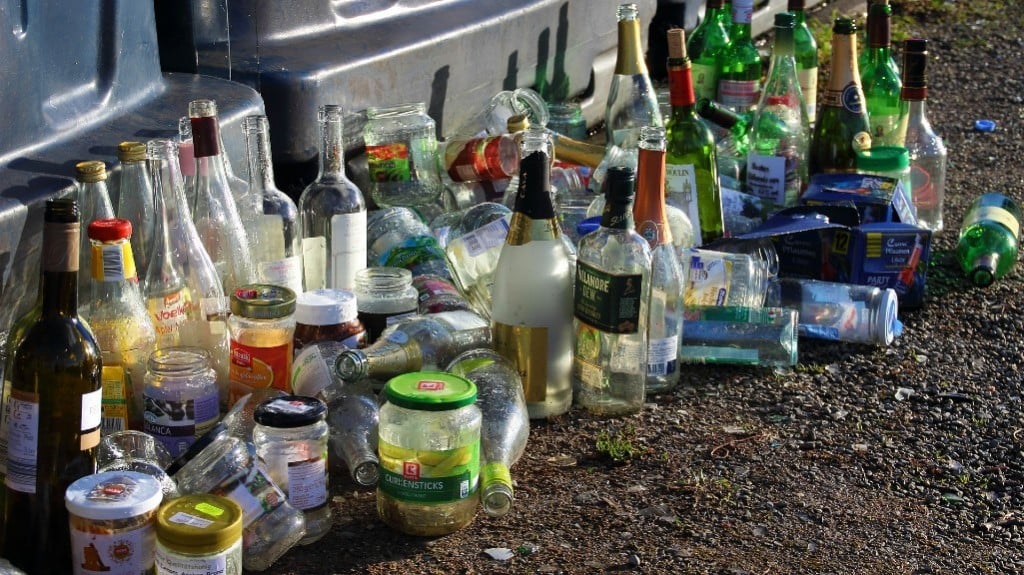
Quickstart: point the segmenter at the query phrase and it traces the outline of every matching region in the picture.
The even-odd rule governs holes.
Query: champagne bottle
[[[729,44],[717,54],[718,93],[717,100],[725,106],[739,113],[751,111],[756,107],[760,97],[763,67],[759,53],[751,38],[751,23],[754,0],[733,0],[732,5],[732,24],[729,31]]]
[[[56,573],[70,571],[71,553],[67,511],[63,503],[65,491],[72,482],[96,471],[96,451],[100,438],[101,412],[101,352],[90,330],[78,317],[79,213],[74,200],[49,200],[46,206],[41,257],[41,313],[15,350],[12,363],[5,512],[3,555],[17,567],[31,573]]]
[[[831,69],[828,87],[823,98],[819,116],[814,128],[809,157],[809,175],[828,172],[850,172],[856,169],[857,152],[871,148],[871,136],[856,59],[856,26],[853,20],[848,18],[836,18],[833,25]]]
[[[80,238],[79,255],[85,260],[75,268],[79,270],[78,287],[81,292],[78,300],[87,301],[90,289],[89,254],[90,246],[87,233],[87,227],[92,221],[99,219],[114,218],[114,212],[106,183],[107,175],[105,164],[100,161],[84,161],[76,164],[76,179],[78,183],[77,198],[78,211],[81,224],[79,234]]]
[[[891,39],[891,7],[885,2],[871,3],[868,33],[868,46],[859,65],[861,83],[866,101],[873,146],[890,145],[899,145],[899,133],[898,128],[902,82],[898,71],[892,63],[890,43]]]
[[[961,227],[957,248],[957,257],[961,268],[973,284],[980,287],[986,287],[1012,270],[1016,262],[1019,246],[1021,211],[1016,201],[1002,194],[996,193],[986,193],[975,200],[970,207]]]
[[[788,0],[788,11],[793,13],[796,17],[793,35],[794,43],[794,53],[800,86],[806,104],[809,124],[813,125],[816,120],[818,72],[819,56],[817,43],[806,21],[806,0]]]
[[[146,162],[146,146],[141,142],[121,142],[118,147],[118,156],[121,163],[121,171],[117,211],[117,216],[130,222],[132,227],[131,242],[131,250],[134,257],[137,277],[144,278],[152,252],[154,222],[152,185]]]
[[[718,95],[717,60],[719,52],[728,46],[730,40],[727,25],[731,18],[730,12],[724,0],[707,0],[704,18],[689,36],[686,45],[686,51],[690,58],[695,97],[699,101],[703,99],[714,100]]]
[[[629,150],[635,150],[638,144],[640,127],[646,125],[663,125],[654,91],[643,56],[638,10],[635,4],[627,3],[619,6],[617,10],[618,26],[618,46],[615,70],[606,105],[605,116],[606,139],[609,147],[615,146]]]
[[[571,371],[572,322],[571,315],[572,285],[568,255],[553,208],[550,188],[551,140],[542,130],[527,130],[520,147],[521,159],[518,191],[509,228],[494,271],[491,298],[491,316],[495,350],[512,363],[521,377],[530,418],[541,418],[566,413],[572,404]]]

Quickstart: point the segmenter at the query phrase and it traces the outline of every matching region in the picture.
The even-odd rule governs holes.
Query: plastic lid
[[[995,130],[996,126],[995,122],[991,120],[985,119],[980,119],[975,121],[975,130],[983,132],[992,132]]]
[[[600,226],[602,216],[592,216],[594,217],[587,218],[579,222],[576,229],[578,236],[580,237],[597,230]]]
[[[118,157],[121,162],[133,162],[146,160],[146,146],[144,143],[135,141],[125,141],[118,144]]]
[[[88,238],[103,242],[111,242],[121,240],[130,239],[132,232],[132,226],[130,221],[123,219],[111,218],[92,221],[87,227]]]
[[[352,292],[340,289],[320,289],[305,292],[297,296],[295,304],[295,319],[298,324],[321,326],[346,323],[357,318],[358,312],[357,299]]]
[[[160,483],[157,479],[143,473],[127,471],[109,471],[83,477],[72,483],[68,488],[65,495],[65,504],[70,514],[87,519],[96,520],[114,520],[131,518],[152,511],[160,505],[163,495]]]
[[[76,176],[78,181],[85,183],[93,183],[106,180],[107,177],[105,164],[101,161],[83,161],[76,164]]]
[[[385,398],[390,402],[400,407],[416,410],[433,411],[442,411],[460,408],[475,403],[477,391],[474,383],[462,377],[442,372],[414,372],[397,376],[388,381],[384,389]]]
[[[230,307],[232,314],[239,315],[253,319],[274,319],[283,317],[294,313],[296,305],[296,296],[294,291],[286,287],[268,284],[249,284],[236,289],[231,296]]]
[[[896,292],[892,288],[882,289],[881,298],[879,304],[881,312],[880,316],[881,320],[874,325],[874,335],[877,341],[886,345],[890,345],[895,338],[897,329],[898,299]]]
[[[241,507],[233,501],[224,497],[205,493],[187,495],[164,504],[157,513],[156,532],[158,540],[167,547],[197,555],[212,554],[228,548],[241,538],[243,514]]]
[[[895,146],[874,146],[867,150],[857,153],[857,170],[873,172],[899,172],[908,169],[910,164],[909,152],[905,147]]]
[[[322,420],[326,415],[327,408],[323,401],[315,398],[295,395],[286,395],[265,400],[256,407],[254,414],[254,419],[257,424],[269,427],[280,428],[294,428],[310,425]]]

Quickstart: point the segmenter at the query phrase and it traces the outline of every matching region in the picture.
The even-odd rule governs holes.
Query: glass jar
[[[418,275],[413,280],[413,286],[417,289],[419,304],[418,313],[423,314],[429,314],[462,310],[473,310],[468,301],[448,278],[435,275]]]
[[[337,341],[350,348],[361,348],[367,344],[367,331],[364,324],[358,316],[356,295],[349,291],[338,289],[319,289],[299,294],[296,299],[295,320],[296,324],[293,339],[294,353],[298,354],[303,347],[324,340]],[[357,279],[360,272],[356,272]]]
[[[296,297],[293,291],[285,287],[267,284],[250,284],[237,289],[232,293],[230,306],[232,314],[227,322],[230,335],[230,355],[229,378],[230,382],[229,405],[233,405],[239,398],[255,390],[272,387],[290,393],[290,380],[295,324],[294,316]]]
[[[304,545],[317,541],[330,530],[332,523],[329,493],[328,456],[329,429],[326,420],[327,406],[319,399],[293,395],[266,400],[256,408],[253,438],[259,459],[272,478],[286,493],[290,505],[304,513],[306,534],[298,543]]]
[[[183,467],[175,476],[181,492],[185,494],[210,493],[228,498],[237,504],[242,510],[244,569],[259,571],[266,569],[299,541],[305,534],[304,518],[302,513],[291,506],[278,486],[259,467],[249,445],[238,438],[225,433]]]
[[[355,293],[359,318],[367,328],[367,344],[375,342],[386,327],[402,318],[416,313],[418,309],[418,292],[412,284],[412,274],[408,269],[392,267],[371,267],[357,271],[355,279]]]
[[[867,150],[857,153],[857,171],[861,173],[893,178],[901,181],[908,198],[912,189],[910,162],[910,156],[907,148],[899,146],[875,146]]]
[[[475,516],[478,502],[479,457],[482,415],[475,403],[477,392],[475,385],[465,378],[441,372],[413,372],[390,379],[384,389],[385,403],[381,406],[379,418],[379,437],[380,475],[377,493],[378,514],[385,523],[397,530],[410,535],[435,536],[451,533],[469,524]]]
[[[221,575],[243,575],[242,547],[243,511],[237,504],[229,499],[215,495],[202,493],[189,495],[165,503],[157,513],[156,530],[156,559],[157,575],[204,575],[214,573]]]
[[[116,566],[118,573],[152,573],[154,566],[155,538],[154,517],[163,497],[159,482],[149,475],[128,471],[110,471],[83,477],[72,483],[66,491],[65,502],[69,515],[73,573],[82,575],[111,570],[110,566]]]
[[[215,425],[219,416],[219,395],[215,372],[211,366],[211,355],[206,349],[195,347],[172,347],[155,351],[150,356],[145,380],[144,399],[145,410],[143,424],[144,431],[162,443],[173,458],[186,451],[188,447]]]
[[[682,294],[684,306],[735,306],[762,307],[771,285],[769,274],[771,268],[770,264],[745,253],[734,253],[692,248],[678,248],[677,253],[684,276]]]
[[[128,471],[141,473],[156,479],[160,484],[165,499],[169,500],[179,496],[177,485],[166,470],[172,463],[172,457],[165,447],[152,436],[140,431],[127,430],[113,433],[102,438],[97,453],[97,473],[112,471]],[[191,445],[197,445],[201,438]]]
[[[426,113],[426,104],[422,102],[386,107],[368,107],[364,135],[370,183],[370,195],[379,207],[400,206],[418,206],[430,204],[437,200],[442,189],[440,178],[437,169],[437,142],[435,121]]]
[[[566,102],[564,103],[548,103],[547,108],[549,116],[547,128],[553,131],[576,140],[584,141],[588,138],[586,121],[583,115],[581,105],[575,102]]]
[[[444,252],[426,224],[412,209],[402,207],[371,211],[367,220],[367,265],[371,267],[376,266],[388,266],[409,269],[415,275],[430,273],[448,275]]]

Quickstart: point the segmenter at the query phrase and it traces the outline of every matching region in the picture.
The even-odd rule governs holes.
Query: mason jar
[[[359,318],[366,327],[367,333],[367,343],[373,343],[388,326],[402,318],[416,313],[418,309],[418,292],[413,285],[412,273],[408,269],[392,267],[370,267],[358,271],[355,276],[355,294]]]
[[[219,396],[216,373],[211,366],[211,355],[206,349],[195,347],[173,347],[154,351],[150,356],[145,380],[143,430],[161,443],[174,458],[188,450],[189,446],[213,427],[219,418]]]
[[[370,183],[370,195],[378,207],[401,206],[423,206],[437,201],[443,188],[438,171],[438,146],[435,121],[426,113],[426,103],[420,102],[386,107],[368,107],[364,135]]]

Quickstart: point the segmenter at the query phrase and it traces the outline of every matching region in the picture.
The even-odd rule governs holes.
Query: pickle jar
[[[149,358],[144,390],[144,406],[143,430],[164,445],[172,457],[176,457],[187,451],[190,446],[216,424],[219,417],[219,392],[209,352],[204,348],[182,346],[155,350]]]
[[[390,379],[384,389],[385,402],[380,408],[379,435],[380,476],[377,493],[378,514],[384,522],[394,529],[410,535],[435,536],[451,533],[471,523],[477,511],[481,414],[475,403],[477,392],[475,385],[465,378],[442,372],[413,372]]]
[[[412,273],[408,269],[393,267],[370,267],[357,271],[355,277],[355,292],[359,317],[367,329],[368,343],[373,343],[388,326],[402,318],[416,313],[418,309],[418,292],[413,285]]]
[[[191,494],[165,503],[157,513],[156,532],[156,557],[157,575],[184,575],[201,574],[242,575],[243,569],[242,548],[243,510],[230,499],[210,494]]]
[[[319,289],[299,294],[296,299],[295,318],[296,325],[293,340],[293,351],[297,356],[303,347],[321,341],[329,340],[339,342],[352,349],[365,347],[367,340],[367,330],[359,317],[356,295],[349,291],[340,289]],[[356,280],[358,283],[359,272],[356,273]]]
[[[65,495],[65,504],[68,511],[72,554],[72,569],[75,574],[90,574],[107,570],[115,564],[122,573],[153,573],[155,548],[154,517],[163,497],[160,483],[150,475],[128,471],[110,471],[81,477],[69,486]]]
[[[229,405],[233,405],[241,397],[254,391],[272,387],[290,393],[290,380],[295,320],[296,295],[292,290],[282,286],[267,284],[252,284],[237,288],[231,296],[230,307],[232,314],[228,321],[230,340],[229,380],[230,384]]]
[[[327,406],[316,398],[291,395],[266,400],[256,408],[253,438],[259,459],[272,478],[285,492],[289,503],[304,514],[306,533],[299,543],[303,545],[317,541],[330,530],[332,523],[329,500],[328,451],[329,430],[326,421]]]
[[[436,202],[441,194],[442,186],[437,166],[438,156],[438,146],[435,121],[426,113],[426,104],[421,102],[385,107],[368,107],[367,112],[367,122],[364,128],[364,136],[370,183],[370,195],[378,207],[405,206],[422,206]]]

